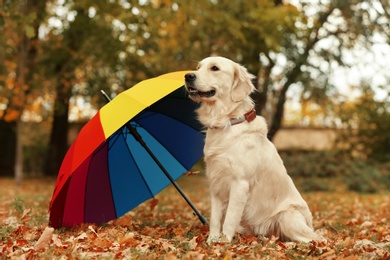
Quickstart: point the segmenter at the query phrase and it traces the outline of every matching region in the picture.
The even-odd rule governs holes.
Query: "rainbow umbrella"
[[[200,158],[203,154],[204,136],[201,131],[202,127],[195,117],[195,111],[197,104],[189,99],[183,86],[185,71],[166,74],[141,82],[120,94],[99,110],[95,116],[82,128],[76,139],[67,152],[60,168],[50,206],[50,225],[55,228],[71,226],[82,223],[103,223],[121,216],[141,203],[150,198],[172,183],[192,208],[203,223],[207,225],[207,220],[202,216],[180,188],[175,181],[192,167]]]

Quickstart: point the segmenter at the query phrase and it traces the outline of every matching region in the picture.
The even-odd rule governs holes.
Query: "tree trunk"
[[[49,143],[45,174],[47,176],[56,176],[60,168],[63,159],[67,151],[68,147],[67,138],[69,125],[68,121],[69,107],[69,101],[72,95],[72,79],[74,79],[74,70],[83,60],[71,53],[78,53],[83,45],[84,40],[89,34],[89,29],[93,28],[90,17],[85,9],[79,6],[75,10],[77,11],[77,15],[74,21],[70,24],[69,28],[64,31],[63,35],[64,53],[61,53],[61,58],[56,61],[55,71],[55,75],[57,75],[56,98],[54,106],[54,111],[52,127]]]
[[[309,56],[309,52],[313,49],[315,45],[319,40],[319,31],[323,26],[323,25],[327,20],[330,14],[333,12],[334,8],[332,6],[328,11],[323,13],[319,18],[318,23],[318,27],[307,35],[314,34],[313,38],[308,37],[309,41],[306,46],[303,53],[300,57],[295,63],[295,67],[290,71],[286,75],[287,81],[283,86],[279,94],[277,103],[270,128],[268,134],[268,139],[272,141],[277,132],[281,128],[284,112],[284,105],[286,101],[286,95],[287,91],[291,85],[297,81],[299,76],[301,73],[301,66],[307,63],[307,60]]]
[[[16,146],[15,171],[15,181],[17,185],[21,185],[23,181],[24,176],[23,171],[23,161],[24,157],[23,150],[22,133],[21,120],[18,120],[16,124]]]
[[[18,61],[17,82],[17,87],[19,90],[15,95],[16,101],[15,108],[18,112],[18,116],[16,120],[16,150],[15,161],[15,180],[17,185],[21,185],[23,180],[23,147],[21,125],[21,116],[23,112],[26,100],[26,89],[25,87],[26,81],[25,77],[27,56],[27,51],[29,44],[29,40],[24,31],[21,42],[20,42],[18,51],[19,53]]]
[[[67,139],[68,129],[69,125],[68,122],[69,100],[71,96],[71,92],[64,82],[64,78],[60,78],[57,84],[57,95],[54,106],[54,113],[51,133],[49,143],[48,153],[46,162],[45,175],[48,176],[55,176],[57,175],[63,159],[65,155],[68,148]]]
[[[286,93],[290,85],[290,84],[286,85],[285,85],[279,95],[278,100],[272,120],[272,122],[268,132],[268,139],[272,141],[277,132],[278,131],[279,131],[281,127],[284,114],[284,106],[286,99]],[[299,73],[297,72],[298,73],[294,76],[296,77]]]
[[[271,84],[271,80],[270,75],[275,65],[275,62],[266,54],[264,54],[268,60],[269,64],[265,66],[264,67],[263,63],[259,70],[258,75],[257,84],[256,86],[258,90],[258,92],[256,95],[256,100],[255,104],[256,106],[256,110],[259,115],[261,115],[267,119],[267,123],[270,116],[267,113],[266,109],[266,105],[268,101],[269,88]]]
[[[15,152],[14,167],[15,181],[19,186],[23,180],[23,160],[24,162],[21,122],[21,117],[25,107],[26,97],[32,86],[32,82],[37,53],[38,31],[41,23],[46,12],[45,13],[46,0],[34,0],[32,1],[26,1],[24,5],[21,5],[21,14],[26,16],[32,13],[36,14],[38,18],[33,21],[32,26],[34,30],[34,35],[27,36],[25,29],[21,33],[20,41],[18,45],[18,58],[17,80],[14,95],[8,104],[12,107],[12,109],[16,110],[18,115],[15,119]]]
[[[14,175],[15,158],[16,152],[16,121],[9,122],[2,119],[0,119],[0,172],[0,176],[8,176],[10,177]]]

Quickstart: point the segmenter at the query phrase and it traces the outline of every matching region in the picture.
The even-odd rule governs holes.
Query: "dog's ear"
[[[249,73],[248,72],[246,68],[238,64],[234,64],[234,81],[233,86],[231,90],[231,97],[234,102],[238,102],[242,100],[248,96],[253,90],[254,92],[254,87],[252,83],[252,80],[255,76]]]

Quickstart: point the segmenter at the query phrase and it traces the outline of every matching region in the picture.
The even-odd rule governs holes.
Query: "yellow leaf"
[[[29,38],[31,38],[35,37],[35,31],[33,27],[29,25],[25,25],[25,30],[26,36]]]
[[[4,116],[5,121],[9,121],[8,122],[17,120],[18,119],[20,114],[17,110],[11,109],[9,109],[6,113],[5,118]]]

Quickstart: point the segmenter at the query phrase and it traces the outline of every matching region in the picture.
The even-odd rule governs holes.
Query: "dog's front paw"
[[[229,243],[231,242],[225,234],[222,233],[218,235],[210,235],[207,240],[208,245],[209,244],[216,243]]]
[[[226,243],[230,243],[232,240],[232,238],[228,238],[228,236],[223,233],[221,235],[221,241],[220,242]]]
[[[207,242],[209,245],[214,243],[221,242],[221,235],[209,235],[208,240],[207,238]]]

